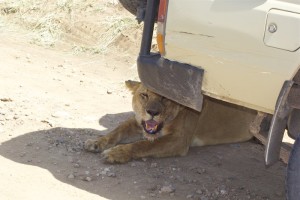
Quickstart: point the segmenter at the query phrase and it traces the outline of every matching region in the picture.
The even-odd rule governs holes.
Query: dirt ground
[[[240,200],[248,199],[263,200],[284,200],[284,183],[285,165],[279,162],[267,170],[264,165],[264,147],[253,140],[245,143],[191,148],[187,156],[181,157],[157,159],[149,158],[120,165],[105,164],[100,155],[86,152],[82,149],[83,143],[87,138],[93,138],[107,133],[132,114],[130,93],[124,88],[124,81],[129,79],[138,80],[136,69],[136,59],[140,42],[141,26],[133,23],[135,19],[120,7],[117,1],[63,1],[31,1],[31,6],[0,3],[1,14],[0,23],[0,161],[0,200],[35,199],[111,199],[115,200],[156,199],[186,199],[213,200],[217,199]],[[46,6],[50,2],[56,2],[56,7]],[[31,20],[42,19],[48,19],[38,23]],[[57,26],[45,26],[51,22]],[[48,16],[61,17],[54,20]],[[47,15],[42,8],[47,8]],[[70,14],[70,19],[63,14]]]

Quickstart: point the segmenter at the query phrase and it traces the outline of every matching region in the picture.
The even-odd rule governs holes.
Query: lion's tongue
[[[151,133],[156,131],[158,126],[158,123],[156,121],[152,120],[149,120],[145,122],[146,127],[145,125],[145,127],[147,131]]]

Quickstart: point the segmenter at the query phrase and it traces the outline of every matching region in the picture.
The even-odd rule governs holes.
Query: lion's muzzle
[[[161,123],[156,122],[155,120],[151,119],[152,120],[142,121],[142,125],[146,133],[147,132],[149,134],[155,134],[161,130],[163,126],[163,124]]]

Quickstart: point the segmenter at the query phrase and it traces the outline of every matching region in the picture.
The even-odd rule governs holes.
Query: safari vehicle
[[[300,0],[178,0],[119,0],[131,12],[136,14],[139,21],[144,21],[144,27],[141,47],[138,59],[138,71],[140,79],[145,86],[157,93],[193,109],[201,111],[203,96],[207,96],[240,106],[256,110],[258,114],[253,126],[261,127],[253,131],[258,135],[263,129],[267,131],[265,158],[265,165],[269,166],[278,161],[284,132],[287,131],[289,136],[296,140],[291,151],[287,169],[287,179],[286,183],[287,199],[291,200],[300,199],[300,61]],[[151,52],[153,33],[155,29],[159,52]]]

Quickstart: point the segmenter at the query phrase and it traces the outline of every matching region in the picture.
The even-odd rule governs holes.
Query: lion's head
[[[137,121],[143,128],[144,137],[148,139],[148,140],[152,140],[156,139],[161,136],[167,134],[164,130],[164,127],[171,123],[173,119],[177,116],[182,107],[178,104],[153,92],[149,90],[139,82],[131,81],[126,81],[126,85],[132,92],[133,96],[132,105],[135,115]]]

